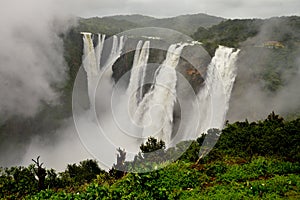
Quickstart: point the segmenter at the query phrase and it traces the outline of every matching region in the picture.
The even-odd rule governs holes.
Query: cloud
[[[37,156],[41,156],[41,159],[44,163],[46,168],[53,168],[59,171],[63,171],[67,167],[67,163],[79,162],[88,158],[92,159],[92,157],[86,150],[83,146],[77,133],[72,119],[67,119],[64,124],[64,127],[52,135],[52,137],[38,136],[32,138],[24,156],[22,157],[22,161],[19,163],[17,162],[13,164],[27,166],[32,163],[32,158],[36,158]]]
[[[14,115],[32,116],[38,111],[41,101],[50,102],[55,102],[59,94],[50,86],[56,83],[60,83],[65,79],[66,73],[66,68],[63,56],[63,44],[61,38],[57,34],[66,31],[65,20],[69,19],[59,7],[49,0],[45,1],[40,1],[30,0],[23,2],[13,0],[11,1],[2,1],[0,7],[0,14],[1,12],[0,22],[2,26],[0,30],[0,41],[1,45],[0,54],[1,61],[0,72],[0,113],[7,116]],[[52,22],[56,19],[55,23]]]
[[[200,13],[207,13],[213,15],[229,18],[264,18],[281,15],[292,15],[299,14],[300,1],[296,0],[289,0],[285,1],[281,0],[276,1],[274,0],[265,0],[267,1],[255,0],[250,1],[242,0],[229,0],[225,1],[221,0],[188,0],[184,1],[180,0],[126,0],[122,1],[118,0],[112,0],[110,1],[88,1],[94,6],[89,10],[85,10],[79,13],[84,16],[92,16],[99,15],[97,16],[120,14],[135,14],[135,13],[147,15],[164,17],[169,16],[175,16],[183,14]]]

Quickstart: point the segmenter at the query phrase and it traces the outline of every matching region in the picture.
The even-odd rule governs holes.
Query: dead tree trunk
[[[45,181],[46,173],[46,169],[42,167],[43,163],[39,163],[39,160],[40,156],[38,156],[36,160],[32,159],[32,161],[36,164],[37,168],[34,169],[35,173],[38,178],[38,190],[40,191],[45,189]]]

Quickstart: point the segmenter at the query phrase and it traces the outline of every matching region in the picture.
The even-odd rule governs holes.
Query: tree
[[[140,160],[144,162],[144,161],[155,162],[163,162],[165,159],[166,161],[165,151],[166,145],[165,147],[165,142],[161,140],[159,140],[153,137],[149,137],[145,144],[142,144],[140,147],[141,152],[138,156]]]
[[[126,153],[125,149],[118,148],[117,150],[118,152],[117,159],[117,163],[112,165],[114,166],[110,169],[109,174],[118,179],[123,177],[126,173],[126,168],[125,163],[126,157]]]
[[[67,166],[67,170],[65,172],[61,174],[63,178],[67,180],[65,181],[68,182],[68,178],[69,176],[70,180],[75,182],[81,184],[85,182],[89,182],[96,178],[101,172],[105,172],[99,168],[97,161],[89,159],[87,160],[81,161],[79,165],[75,164],[70,164]]]
[[[141,149],[142,153],[148,153],[156,151],[160,149],[165,149],[165,142],[161,141],[163,140],[158,141],[157,139],[153,137],[149,137],[145,144],[142,144],[140,147],[140,151]]]
[[[35,173],[38,178],[38,189],[39,191],[45,189],[45,178],[47,174],[46,171],[46,169],[42,167],[43,163],[40,163],[39,160],[40,156],[38,156],[36,160],[32,159],[32,160],[36,165],[37,168],[34,169]]]

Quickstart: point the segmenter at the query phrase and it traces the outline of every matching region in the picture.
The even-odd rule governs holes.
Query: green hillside
[[[211,16],[204,14],[196,14],[192,15],[182,15],[177,17],[161,19],[153,20],[145,25],[157,27],[161,27],[173,29],[179,31],[188,35],[190,35],[196,31],[198,27],[203,27],[207,28],[220,23],[220,22],[224,20],[224,18],[217,17]]]
[[[78,32],[79,31],[84,31],[89,32],[96,33],[100,32],[103,33],[110,35],[116,34],[125,30],[136,28],[138,27],[138,25],[129,21],[125,20],[117,20],[113,18],[100,18],[96,17],[94,18],[83,19],[79,19],[79,23],[77,27]]]
[[[204,14],[193,14],[191,15],[181,15],[176,17],[164,18],[155,18],[146,16],[138,15],[124,15],[109,17],[111,18],[119,20],[124,20],[135,23],[140,26],[143,27],[160,27],[167,28],[179,31],[188,35],[190,35],[194,33],[198,28],[199,27],[203,27],[207,28],[220,23],[222,21],[226,19],[218,17],[217,17]]]
[[[264,20],[260,19],[241,19],[225,20],[218,24],[208,28],[200,27],[198,29],[193,35],[193,38],[202,42],[212,55],[214,54],[214,50],[218,45],[222,45],[230,47],[240,48],[246,46],[263,46],[264,42],[271,41],[277,41],[284,44],[284,46],[290,49],[297,47],[299,47],[300,35],[300,17],[294,16],[289,17],[276,17]],[[242,43],[249,39],[248,43]]]
[[[104,17],[104,19],[106,18],[110,18],[118,20],[123,20],[137,24],[142,25],[154,20],[158,19],[157,18],[143,15],[138,14],[135,14],[131,15],[117,15],[106,17]]]
[[[206,149],[209,145],[204,135],[193,141],[180,142],[175,148],[165,149],[163,142],[150,138],[146,144],[141,146],[141,151],[136,157],[135,161],[123,162],[126,158],[120,149],[119,160],[116,165],[125,167],[133,166],[147,170],[157,168],[162,169],[144,173],[126,173],[118,171],[113,167],[108,173],[100,169],[96,161],[90,160],[83,161],[78,164],[69,164],[64,172],[58,173],[52,169],[46,170],[43,166],[39,167],[40,171],[45,171],[44,176],[36,170],[38,166],[31,165],[27,167],[13,167],[0,170],[0,198],[7,199],[116,199],[299,199],[300,195],[300,145],[300,118],[292,121],[287,121],[272,112],[265,120],[251,123],[247,121],[227,124],[213,150],[205,157],[199,161],[199,150]],[[191,144],[187,151],[181,156],[179,160],[171,163],[164,160],[187,144]],[[144,154],[152,150],[161,149],[154,154],[159,153],[159,158],[154,163],[150,163],[154,157],[149,157]],[[34,176],[44,177],[43,184]]]

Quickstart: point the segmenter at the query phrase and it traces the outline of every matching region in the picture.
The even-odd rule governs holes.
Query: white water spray
[[[122,50],[124,46],[125,40],[124,36],[120,36],[119,41],[118,38],[116,35],[114,35],[112,40],[112,44],[111,51],[109,57],[104,66],[109,68],[113,67],[112,66],[120,56],[122,52]]]
[[[82,32],[83,36],[84,47],[83,62],[83,66],[87,74],[88,86],[88,94],[90,102],[90,108],[92,109],[95,104],[94,100],[94,96],[97,85],[98,80],[103,72],[104,77],[108,77],[106,81],[110,81],[112,74],[112,69],[105,72],[100,69],[106,69],[107,67],[111,69],[112,66],[115,62],[120,56],[122,52],[122,49],[124,45],[124,38],[125,37],[121,36],[119,42],[117,36],[113,36],[113,40],[112,45],[111,52],[108,59],[107,59],[105,64],[103,66],[100,62],[104,44],[105,40],[105,35],[98,34],[98,43],[95,48],[94,46],[91,33]]]
[[[88,94],[90,102],[90,106],[94,105],[93,95],[95,90],[97,78],[99,76],[100,72],[100,67],[101,66],[97,65],[97,57],[100,57],[100,55],[96,57],[95,50],[92,38],[92,34],[90,33],[82,33],[83,35],[84,49],[83,62],[83,66],[87,74],[88,86]],[[100,43],[97,48],[98,49],[100,49]]]
[[[100,70],[100,62],[103,49],[105,39],[106,35],[104,35],[98,34],[98,43],[95,49],[96,59],[96,63],[99,70]]]
[[[169,47],[165,61],[159,67],[155,73],[155,82],[149,92],[147,93],[138,107],[135,117],[135,120],[141,123],[144,127],[142,138],[146,139],[150,136],[154,136],[165,141],[167,145],[170,143],[172,133],[173,121],[173,112],[174,104],[176,100],[176,84],[177,80],[176,69],[175,69],[179,62],[180,57],[182,50],[187,44],[174,44]]]
[[[143,92],[142,88],[143,88],[147,64],[149,56],[149,50],[150,42],[146,41],[142,47],[142,41],[139,41],[137,45],[134,57],[133,65],[132,66],[130,79],[127,91],[127,94],[129,98],[129,114],[133,117],[139,103],[142,99]]]
[[[137,150],[142,141],[136,138],[143,138],[143,142],[150,136],[163,140],[167,146],[172,143],[173,121],[173,115],[177,92],[176,90],[177,82],[176,68],[179,62],[182,50],[186,46],[192,45],[187,43],[170,45],[164,62],[159,66],[154,75],[154,83],[148,92],[144,95],[142,90],[149,56],[149,51],[150,41],[139,41],[136,47],[131,74],[127,90],[124,96],[129,96],[129,100],[125,98],[116,99],[117,104],[114,104],[114,114],[119,120],[120,124],[113,124],[115,118],[104,112],[100,119],[105,120],[102,124],[109,135],[112,145],[116,145],[115,148],[126,144],[125,148],[135,146]],[[211,128],[223,128],[232,89],[236,74],[236,68],[235,63],[239,51],[229,48],[220,46],[217,50],[213,59],[208,67],[204,85],[200,90],[197,96],[197,103],[201,106],[199,111],[201,118],[195,120],[200,121],[198,134],[201,134]],[[108,91],[112,91],[114,84],[111,79],[112,75],[112,67],[116,60],[120,57],[124,43],[124,36],[119,39],[116,35],[112,39],[112,46],[110,54],[104,65],[100,64],[102,50],[104,42],[104,36],[98,35],[98,45],[94,49],[91,34],[85,33],[84,38],[84,60],[83,64],[88,77],[89,96],[91,104],[93,104],[94,95],[96,84],[93,77],[97,80],[102,72],[102,82],[110,88]],[[124,126],[128,126],[127,130],[136,130],[127,124],[131,123],[127,116],[131,116],[139,127],[139,131],[126,135],[119,128]],[[185,135],[179,136],[182,140],[191,139],[195,139]],[[190,128],[195,129],[193,122],[192,120],[185,125],[193,124]],[[105,97],[110,95],[101,93],[101,96]],[[124,113],[126,109],[130,115]],[[104,68],[108,70],[103,71]],[[105,106],[110,109],[108,105]]]
[[[201,134],[211,128],[222,129],[224,125],[226,116],[229,106],[229,102],[233,86],[236,76],[236,66],[235,64],[238,56],[239,50],[235,51],[233,48],[223,47],[225,46],[219,46],[215,53],[215,55],[212,60],[208,67],[205,81],[204,86],[199,92],[197,96],[200,109],[199,111],[201,117],[199,127],[199,133]]]

